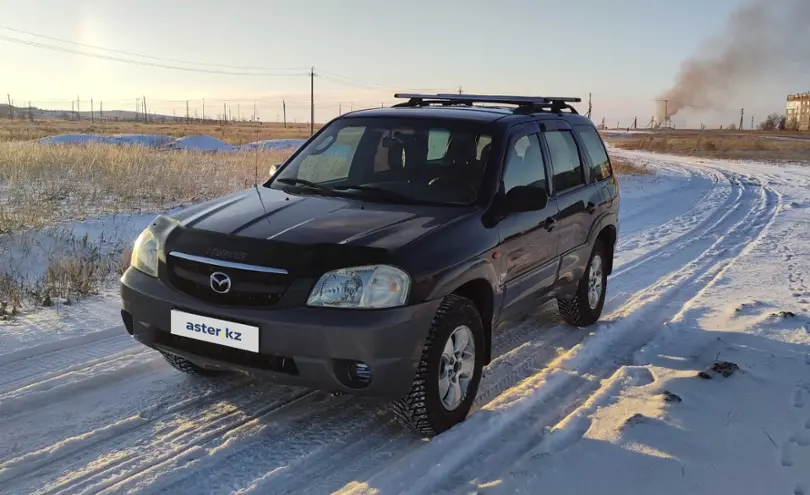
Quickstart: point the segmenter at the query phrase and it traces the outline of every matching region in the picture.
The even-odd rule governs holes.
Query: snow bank
[[[103,136],[92,134],[62,134],[38,139],[33,142],[40,144],[86,144],[134,145],[166,149],[207,151],[205,152],[222,152],[268,150],[287,150],[294,151],[307,141],[303,139],[272,139],[258,141],[241,145],[231,145],[217,138],[206,135],[194,135],[175,138],[168,136],[145,134],[127,134],[111,136]]]
[[[201,151],[233,151],[238,148],[223,141],[213,137],[205,135],[193,135],[176,139],[167,145],[167,148],[172,149],[194,150]]]
[[[253,150],[257,149],[268,150],[294,150],[298,148],[307,141],[303,139],[273,139],[271,140],[264,140],[246,144],[239,147],[240,149],[247,150]]]
[[[144,134],[128,134],[113,136],[102,136],[91,134],[64,134],[42,138],[35,141],[40,144],[97,144],[134,145],[152,147],[160,147],[170,142],[174,139],[167,136]]]

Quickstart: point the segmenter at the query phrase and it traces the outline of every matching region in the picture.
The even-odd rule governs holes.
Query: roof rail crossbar
[[[446,93],[432,94],[406,93],[395,93],[394,98],[408,99],[408,101],[394,105],[394,107],[416,107],[437,104],[444,106],[455,105],[471,106],[475,103],[507,104],[518,106],[518,111],[550,111],[559,114],[564,108],[574,113],[579,113],[568,103],[576,103],[581,102],[581,98],[575,97],[533,96],[489,95],[465,94],[450,94]]]

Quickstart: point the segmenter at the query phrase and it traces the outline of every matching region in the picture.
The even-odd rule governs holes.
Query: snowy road
[[[646,386],[653,380],[637,357],[665,336],[671,325],[682,324],[689,309],[718,294],[731,305],[749,295],[756,280],[727,278],[761,249],[776,255],[758,258],[758,276],[773,286],[765,288],[800,317],[810,309],[807,270],[810,234],[810,167],[708,161],[621,152],[636,162],[649,163],[656,175],[623,179],[619,252],[609,284],[604,320],[590,330],[573,329],[560,322],[553,304],[540,309],[532,322],[496,336],[494,361],[486,370],[476,411],[461,425],[427,443],[399,426],[380,402],[258,383],[239,378],[204,380],[178,374],[156,353],[134,343],[118,325],[118,300],[112,293],[60,311],[37,313],[0,327],[10,340],[0,353],[0,492],[17,494],[118,493],[387,493],[486,492],[488,481],[508,494],[539,482],[532,458],[564,451],[583,439],[596,410],[629,385]],[[807,332],[784,338],[808,349]],[[766,277],[785,275],[784,287]]]

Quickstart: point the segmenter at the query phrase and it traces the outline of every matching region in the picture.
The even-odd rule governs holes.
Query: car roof
[[[562,112],[558,113],[543,111],[528,113],[516,112],[514,107],[483,106],[479,105],[465,106],[459,105],[457,106],[387,107],[359,110],[344,114],[339,118],[433,118],[492,123],[504,119],[516,121],[537,120],[561,118],[567,121],[572,125],[579,124],[594,125],[592,121],[586,117],[575,113]]]

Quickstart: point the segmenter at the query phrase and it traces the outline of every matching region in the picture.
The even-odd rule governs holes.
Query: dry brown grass
[[[291,151],[251,151],[228,153],[208,153],[193,151],[164,151],[134,146],[120,147],[100,144],[82,145],[42,145],[22,142],[0,142],[0,303],[6,302],[0,320],[24,305],[49,305],[68,302],[97,292],[123,272],[129,262],[129,248],[133,240],[132,225],[127,223],[127,216],[109,218],[109,214],[164,211],[180,204],[193,203],[215,198],[265,180],[272,165],[283,162]],[[108,215],[101,237],[76,230],[77,224],[59,222]]]
[[[613,170],[620,176],[635,175],[648,175],[651,173],[647,167],[637,165],[622,157],[611,155],[610,159]]]
[[[274,123],[253,124],[243,123],[230,123],[226,125],[212,124],[159,123],[149,124],[134,122],[100,122],[51,120],[30,122],[32,121],[1,119],[0,124],[0,141],[27,141],[60,134],[89,133],[101,135],[132,134],[152,134],[179,137],[202,134],[213,136],[233,145],[238,145],[260,140],[270,139],[307,138],[310,134],[310,127],[306,124],[288,124],[286,128],[282,124]]]
[[[796,136],[767,135],[753,134],[747,135],[736,132],[722,133],[718,132],[704,133],[697,132],[667,133],[640,134],[632,137],[614,137],[606,136],[606,140],[618,148],[630,150],[641,150],[689,156],[730,159],[751,159],[771,161],[810,161],[810,135],[805,134],[806,141]],[[794,139],[784,139],[790,137]]]
[[[49,224],[60,220],[81,218],[93,215],[163,209],[182,203],[200,201],[217,197],[253,183],[257,177],[261,182],[268,177],[270,166],[284,161],[291,153],[271,150],[214,154],[192,151],[163,151],[135,146],[85,145],[45,145],[7,142],[0,144],[0,234]]]

